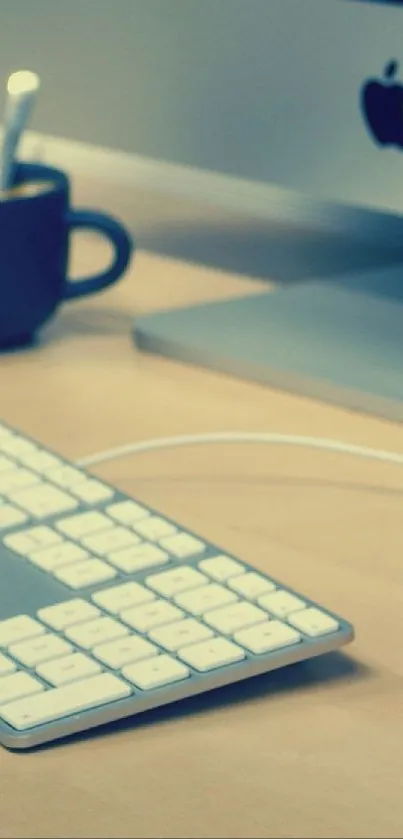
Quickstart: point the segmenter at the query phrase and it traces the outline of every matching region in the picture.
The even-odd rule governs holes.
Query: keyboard
[[[81,469],[6,424],[0,422],[0,744],[11,749],[29,748],[189,697],[334,650],[354,639],[352,624],[241,559],[231,555],[175,521]]]

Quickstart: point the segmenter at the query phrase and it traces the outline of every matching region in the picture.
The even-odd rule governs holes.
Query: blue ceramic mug
[[[116,282],[122,275],[129,264],[134,245],[131,236],[118,221],[105,214],[90,210],[75,210],[70,207],[70,184],[67,175],[58,169],[39,164],[19,163],[16,168],[13,189],[0,199],[0,348],[21,345],[31,341],[39,329],[54,313],[62,302],[97,292]],[[112,263],[105,271],[92,277],[72,281],[66,276],[67,270],[70,232],[80,227],[103,233],[113,245],[114,255]]]

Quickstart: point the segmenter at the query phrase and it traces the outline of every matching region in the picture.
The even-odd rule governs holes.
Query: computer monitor
[[[273,218],[291,226],[305,224],[308,234],[316,224],[320,249],[324,228],[363,243],[372,240],[384,247],[384,258],[360,268],[358,264],[341,272],[335,264],[334,276],[325,280],[308,274],[309,280],[281,287],[276,291],[139,318],[135,325],[136,340],[142,348],[208,366],[352,407],[403,420],[403,377],[401,373],[403,343],[403,4],[360,0],[266,0],[272,12],[272,23],[262,35],[270,58],[271,71],[261,80],[260,99],[267,142],[254,143],[259,159],[250,159],[249,172],[258,172],[273,200]],[[248,144],[248,124],[243,126]]]
[[[265,0],[271,10],[265,35],[267,50],[270,54],[270,65],[265,64],[266,77],[260,90],[262,134],[266,134],[266,144],[255,142],[257,152],[255,161],[250,160],[249,171],[263,181],[289,188],[313,197],[401,214],[403,207],[403,160],[400,121],[392,117],[402,110],[403,82],[403,3],[383,0]],[[371,90],[367,105],[372,131],[362,112],[362,92],[369,79],[379,86]],[[381,138],[383,127],[387,130],[383,137],[390,145],[381,145],[375,137]],[[274,22],[270,33],[270,16]]]

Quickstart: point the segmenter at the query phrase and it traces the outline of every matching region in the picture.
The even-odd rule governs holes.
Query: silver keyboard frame
[[[198,673],[188,665],[191,676],[179,682],[150,690],[140,691],[132,686],[133,694],[129,697],[88,710],[75,713],[57,721],[45,723],[28,730],[18,731],[0,719],[0,744],[14,750],[23,750],[85,731],[210,691],[331,652],[351,642],[354,638],[354,627],[347,621],[299,592],[293,590],[260,569],[208,542],[200,535],[182,528],[186,532],[205,541],[206,551],[202,554],[187,560],[174,560],[167,565],[153,567],[131,575],[119,575],[112,581],[92,586],[85,590],[74,591],[57,581],[57,590],[65,593],[53,600],[52,589],[47,590],[50,575],[36,568],[21,557],[15,555],[0,542],[0,578],[7,584],[7,570],[17,565],[20,571],[21,589],[15,596],[15,612],[8,604],[7,611],[2,610],[1,588],[0,593],[0,620],[19,614],[27,614],[35,619],[41,592],[37,590],[30,597],[31,586],[24,586],[24,564],[28,574],[34,573],[38,586],[43,579],[43,607],[78,597],[91,601],[91,595],[120,582],[133,580],[141,584],[149,574],[184,566],[197,568],[199,561],[222,553],[243,563],[246,571],[256,571],[287,592],[303,597],[308,606],[315,606],[338,621],[340,629],[330,634],[315,638],[304,637],[301,642],[266,654],[255,655],[246,651],[246,658],[239,662],[222,666],[208,673]],[[126,500],[133,500],[145,507],[153,514],[161,516],[180,527],[181,525],[138,499],[118,491],[109,482],[101,481],[115,491],[114,503]],[[102,512],[112,501],[89,505],[81,503],[71,514],[92,510]],[[68,466],[75,465],[21,432],[2,423],[7,428],[39,446],[42,450],[56,455]],[[20,531],[33,524],[52,525],[59,515],[6,530],[4,535]],[[120,674],[104,665],[104,671],[113,673],[121,678]],[[83,470],[90,477],[100,480],[87,470]],[[26,667],[20,667],[26,672],[32,672]]]

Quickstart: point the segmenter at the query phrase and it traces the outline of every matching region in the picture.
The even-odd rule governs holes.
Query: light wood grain
[[[357,639],[344,655],[334,655],[238,686],[71,741],[27,755],[0,751],[0,837],[11,837],[289,837],[401,837],[403,833],[403,584],[402,471],[397,467],[327,453],[277,447],[214,446],[146,454],[99,466],[96,472],[266,570],[346,616],[356,625]],[[85,302],[64,307],[37,348],[0,358],[0,411],[4,419],[72,458],[115,445],[159,435],[230,429],[269,430],[325,436],[403,451],[403,427],[137,353],[131,341],[131,323],[136,313],[180,303],[234,295],[262,287],[258,283],[139,252],[128,276],[116,289]],[[101,243],[82,239],[75,244],[74,273],[99,268],[109,253]]]

